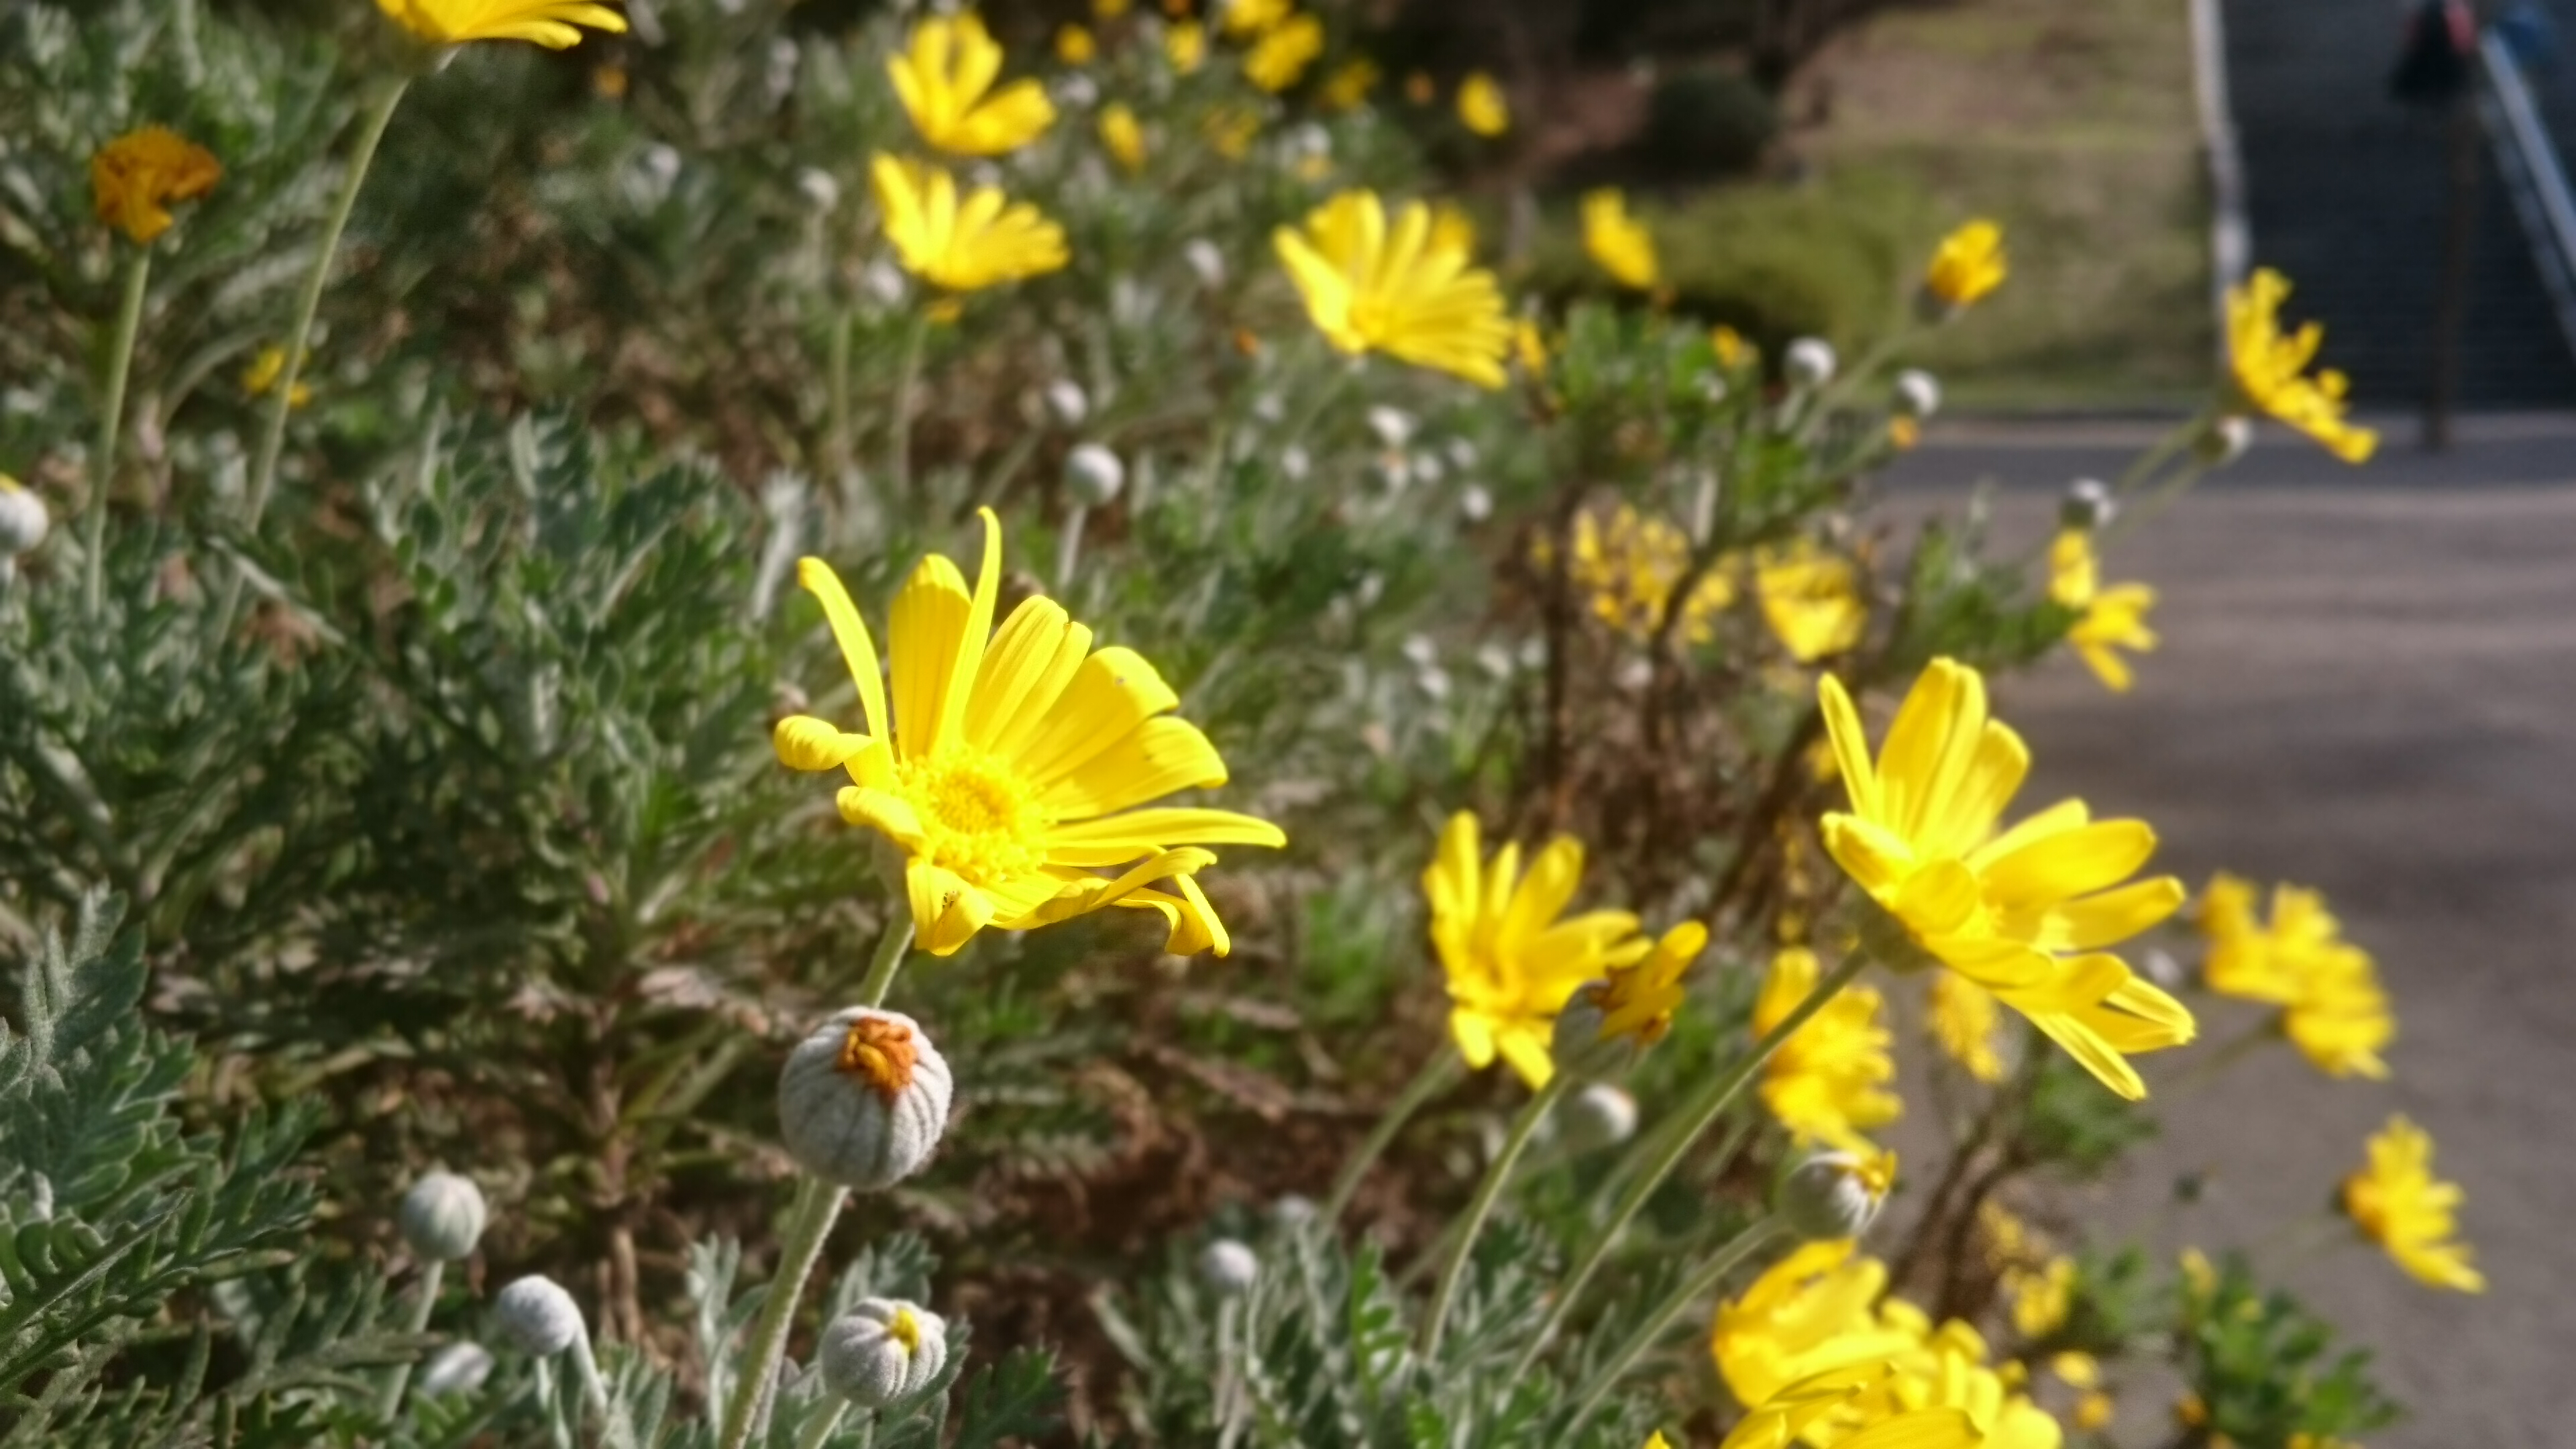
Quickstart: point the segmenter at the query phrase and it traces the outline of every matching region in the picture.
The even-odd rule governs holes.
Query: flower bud
[[[1493,510],[1493,500],[1490,492],[1480,484],[1470,483],[1461,490],[1458,499],[1458,507],[1462,519],[1470,525],[1483,523],[1491,517]]]
[[[480,1389],[494,1367],[493,1354],[473,1341],[458,1341],[440,1349],[425,1365],[417,1386],[421,1394],[433,1397],[472,1393]]]
[[[1558,1070],[1579,1079],[1594,1079],[1622,1074],[1636,1056],[1633,1044],[1624,1036],[1603,1037],[1606,1015],[1599,998],[1609,983],[1597,979],[1577,988],[1558,1014],[1553,1029],[1552,1056]]]
[[[1059,378],[1046,385],[1042,395],[1048,413],[1062,426],[1069,428],[1078,426],[1087,418],[1089,407],[1087,395],[1080,385],[1069,379]]]
[[[1227,275],[1227,265],[1222,251],[1212,242],[1204,238],[1194,238],[1185,243],[1182,249],[1183,259],[1204,288],[1214,290],[1223,286]]]
[[[2117,504],[2108,487],[2099,480],[2086,478],[2075,481],[2069,488],[2061,504],[2060,515],[2062,526],[2089,531],[2107,525],[2117,514]]]
[[[1818,388],[1831,381],[1837,371],[1837,355],[1830,343],[1818,338],[1807,337],[1794,340],[1787,348],[1783,360],[1786,377],[1793,386],[1806,389]]]
[[[1065,460],[1065,480],[1068,491],[1083,507],[1104,507],[1117,498],[1123,486],[1124,467],[1117,455],[1101,445],[1086,442],[1072,447]]]
[[[1258,1278],[1260,1267],[1258,1258],[1248,1246],[1236,1240],[1221,1238],[1209,1243],[1199,1256],[1198,1269],[1203,1282],[1221,1297],[1234,1297],[1249,1291]]]
[[[1918,420],[1928,419],[1938,412],[1942,398],[1940,385],[1934,375],[1919,369],[1906,369],[1898,374],[1893,383],[1893,406],[1898,415]]]
[[[416,1180],[401,1201],[397,1216],[399,1229],[407,1245],[423,1261],[453,1262],[471,1256],[487,1223],[488,1213],[484,1196],[473,1180],[448,1172],[432,1172]]]
[[[897,1013],[855,1006],[830,1016],[793,1050],[781,1074],[777,1096],[782,1136],[788,1151],[805,1169],[826,1180],[862,1190],[881,1190],[917,1171],[939,1145],[953,1092],[950,1070],[913,1018]]]
[[[1784,1224],[1805,1240],[1828,1240],[1855,1237],[1865,1231],[1875,1219],[1893,1182],[1895,1164],[1892,1152],[1865,1156],[1845,1150],[1813,1154],[1792,1167],[1775,1192],[1774,1210]]]
[[[0,474],[0,558],[7,558],[28,552],[41,544],[49,532],[50,518],[42,499],[6,474]]]
[[[1392,449],[1403,447],[1410,440],[1417,423],[1407,412],[1388,406],[1376,405],[1368,408],[1365,414],[1367,424],[1383,446]]]
[[[2253,433],[2253,423],[2244,416],[2228,415],[2213,420],[2201,430],[2194,442],[2194,453],[2204,465],[2215,468],[2229,464],[2240,458],[2250,445]]]
[[[903,1300],[867,1298],[825,1327],[817,1345],[817,1367],[825,1386],[861,1408],[879,1409],[927,1388],[943,1370],[948,1356],[944,1321],[937,1314]]]
[[[841,196],[841,185],[832,174],[819,168],[807,167],[798,172],[796,185],[803,197],[816,212],[828,214],[836,208]]]
[[[1595,1082],[1584,1087],[1568,1101],[1563,1129],[1566,1141],[1577,1151],[1592,1151],[1621,1144],[1633,1136],[1638,1122],[1638,1107],[1633,1095],[1611,1084]]]
[[[890,308],[901,304],[909,292],[909,284],[900,268],[881,258],[868,263],[860,272],[860,284],[863,291],[880,306]]]
[[[1315,1221],[1319,1213],[1318,1205],[1311,1199],[1299,1194],[1290,1193],[1278,1198],[1271,1206],[1270,1215],[1274,1224],[1282,1230],[1295,1231]]]
[[[552,1280],[537,1274],[516,1279],[501,1290],[494,1303],[498,1323],[509,1340],[523,1351],[538,1357],[550,1357],[568,1350],[586,1334],[582,1312],[566,1290]]]

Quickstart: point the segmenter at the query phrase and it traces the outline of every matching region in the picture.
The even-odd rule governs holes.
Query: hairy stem
[[[1726,1276],[1754,1254],[1789,1236],[1787,1229],[1767,1217],[1750,1224],[1716,1252],[1706,1264],[1685,1279],[1645,1317],[1582,1391],[1562,1437],[1571,1442],[1598,1406],[1637,1361],[1691,1305],[1718,1288]]]
[[[780,1261],[746,1346],[745,1355],[722,1418],[721,1449],[743,1449],[770,1403],[794,1312],[847,1196],[845,1188],[811,1176],[800,1177],[782,1235]]]
[[[116,455],[122,433],[124,405],[151,265],[150,246],[136,246],[125,270],[124,285],[110,348],[104,398],[93,462],[93,479],[84,522],[85,611],[94,617],[102,603],[106,513],[114,479]]]
[[[1488,1169],[1461,1222],[1458,1238],[1446,1257],[1420,1334],[1420,1356],[1427,1361],[1436,1356],[1463,1272],[1481,1232],[1519,1160],[1549,1110],[1565,1094],[1572,1080],[1571,1074],[1559,1071],[1533,1096],[1516,1119],[1499,1153]]]
[[[888,994],[915,936],[915,927],[908,914],[908,907],[897,902],[898,908],[907,909],[907,915],[899,924],[890,923],[881,934],[869,971],[860,988],[861,1004],[870,1008],[880,1008]]]
[[[440,1260],[433,1259],[424,1264],[413,1304],[406,1320],[406,1331],[414,1336],[426,1332],[442,1283],[445,1264]],[[398,1414],[413,1368],[410,1362],[394,1366],[379,1396],[379,1419],[392,1423]]]
[[[1365,1139],[1356,1148],[1335,1179],[1321,1213],[1321,1220],[1327,1227],[1338,1222],[1373,1164],[1420,1108],[1455,1080],[1459,1062],[1444,1040],[1382,1115]]]

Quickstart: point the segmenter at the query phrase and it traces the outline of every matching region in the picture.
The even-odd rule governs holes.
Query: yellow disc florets
[[[1042,864],[1044,833],[1050,821],[1037,803],[1035,790],[1003,761],[979,750],[943,750],[930,758],[903,761],[897,768],[900,793],[914,806],[928,839],[921,855],[975,884],[1029,874]]]

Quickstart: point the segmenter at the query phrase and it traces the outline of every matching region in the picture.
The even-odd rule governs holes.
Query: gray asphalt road
[[[2286,442],[2272,444],[2114,553],[2105,576],[2157,586],[2164,650],[2144,662],[2134,694],[2109,696],[2071,659],[2011,685],[2001,701],[2038,759],[2029,801],[2081,794],[2100,811],[2145,816],[2161,830],[2164,863],[2197,887],[2217,868],[2322,887],[2354,936],[2376,954],[2402,1020],[2389,1083],[2330,1082],[2281,1049],[2259,1056],[2211,1089],[2166,1102],[2166,1136],[2129,1179],[2090,1207],[2107,1223],[2138,1220],[2179,1171],[2207,1170],[2215,1189],[2178,1235],[2211,1247],[2257,1244],[2282,1220],[2314,1210],[2361,1157],[2363,1137],[2399,1110],[2433,1133],[2441,1172],[2467,1188],[2465,1222],[2492,1287],[2477,1299],[2422,1288],[2373,1252],[2264,1253],[2295,1290],[2381,1354],[2381,1377],[2415,1417],[2369,1440],[2373,1449],[2481,1449],[2576,1444],[2562,1404],[2576,1333],[2576,836],[2576,426],[2491,427],[2472,446],[2438,459],[2403,450],[2359,473]],[[1997,508],[2005,537],[2036,539],[2065,477],[2115,471],[2132,439],[1970,430],[1969,440],[1911,458],[1896,487],[1925,501],[1987,476],[2012,481]],[[2208,1020],[2203,1043],[2224,1042],[2249,1016]]]

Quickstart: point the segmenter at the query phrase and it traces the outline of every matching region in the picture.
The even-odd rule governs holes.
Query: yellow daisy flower
[[[1312,15],[1299,14],[1268,30],[1245,56],[1243,66],[1246,77],[1261,90],[1277,94],[1295,85],[1325,46],[1323,24]]]
[[[1940,242],[1922,280],[1925,293],[1951,312],[1971,305],[1998,288],[2009,276],[2001,226],[1989,220],[1978,219],[1961,226]]]
[[[1489,861],[1481,858],[1480,825],[1472,813],[1460,812],[1449,821],[1421,881],[1430,913],[1430,933],[1446,977],[1453,1037],[1469,1066],[1481,1070],[1500,1056],[1533,1088],[1544,1086],[1555,1073],[1550,1051],[1554,1021],[1578,987],[1646,958],[1654,949],[1628,911],[1599,910],[1559,919],[1579,885],[1585,855],[1579,842],[1563,835],[1547,843],[1523,875],[1518,843],[1506,843]]]
[[[1319,91],[1319,100],[1329,110],[1347,112],[1365,104],[1371,92],[1382,77],[1381,69],[1368,58],[1360,57],[1343,63],[1325,81]]]
[[[895,599],[890,617],[890,668],[882,679],[871,634],[832,568],[817,558],[799,560],[799,582],[820,601],[857,687],[867,732],[849,733],[811,715],[783,719],[774,731],[777,755],[792,770],[849,772],[836,801],[846,822],[878,830],[904,852],[906,890],[923,950],[951,955],[983,928],[1030,929],[1110,906],[1158,910],[1166,919],[1173,954],[1227,953],[1231,941],[1194,878],[1216,859],[1203,845],[1284,845],[1278,827],[1245,814],[1195,807],[1138,808],[1176,791],[1225,784],[1226,765],[1196,727],[1169,714],[1178,698],[1147,661],[1126,647],[1093,648],[1093,633],[1051,600],[1032,596],[992,629],[1002,554],[999,520],[984,508],[985,545],[973,591],[947,557],[927,555]]]
[[[2066,637],[2095,675],[2113,692],[2126,692],[2133,682],[2130,667],[2117,651],[2152,652],[2160,641],[2145,619],[2157,599],[2153,588],[2136,582],[2099,588],[2097,559],[2088,530],[2069,528],[2060,531],[2050,547],[2050,598],[2080,615]]]
[[[1711,1324],[1711,1354],[1721,1376],[1739,1403],[1758,1406],[1801,1378],[1856,1362],[1881,1361],[1919,1348],[1920,1335],[1883,1324],[1874,1309],[1887,1289],[1887,1267],[1874,1258],[1858,1254],[1851,1239],[1806,1242],[1761,1274],[1737,1299],[1721,1303]]]
[[[120,230],[137,245],[148,245],[175,224],[169,203],[199,199],[210,193],[223,173],[213,153],[186,140],[168,127],[146,126],[113,139],[94,154],[91,162],[94,208],[100,222]]]
[[[2037,1267],[2011,1267],[2002,1274],[2001,1287],[2010,1304],[2010,1315],[2016,1332],[2026,1339],[2038,1340],[2062,1326],[2071,1312],[2078,1268],[2071,1258],[2059,1254]]]
[[[1587,254],[1621,285],[1642,291],[1652,291],[1661,279],[1652,233],[1626,209],[1624,194],[1616,188],[1602,188],[1585,193],[1581,203],[1583,241]]]
[[[2001,1021],[1999,1007],[1993,994],[1964,977],[1947,971],[1935,974],[1929,993],[1928,1014],[1930,1031],[1940,1048],[1977,1080],[1991,1084],[2004,1080],[2005,1064],[1996,1042]]]
[[[1895,1078],[1890,1032],[1877,1021],[1882,999],[1876,989],[1847,986],[1789,1037],[1763,1065],[1759,1091],[1769,1112],[1802,1144],[1826,1144],[1860,1152],[1870,1148],[1864,1134],[1897,1119],[1903,1103],[1884,1086]],[[1754,1006],[1750,1029],[1757,1039],[1769,1033],[1805,999],[1823,973],[1813,951],[1792,946],[1778,951]]]
[[[1953,1407],[1906,1408],[1890,1396],[1898,1370],[1886,1360],[1864,1360],[1812,1375],[1787,1385],[1753,1409],[1729,1432],[1719,1449],[1790,1449],[1794,1444],[1824,1442],[1817,1436],[1829,1430],[1836,1449],[1976,1449],[1986,1439],[1968,1414]]]
[[[2142,821],[2092,821],[2081,801],[2062,802],[1998,834],[1999,819],[2028,771],[2029,754],[2015,733],[1988,717],[1982,676],[1954,661],[1939,658],[1916,680],[1874,763],[1856,710],[1841,684],[1829,675],[1820,682],[1820,701],[1851,811],[1823,817],[1823,842],[1839,864],[1930,956],[1985,988],[2027,1017],[2115,1092],[2136,1100],[2146,1091],[2127,1056],[2189,1042],[2195,1026],[2187,1008],[2100,949],[2124,940],[2168,917],[2184,899],[2180,882],[2164,877],[2124,884],[2153,851],[2155,835]]]
[[[1104,147],[1122,168],[1131,173],[1142,171],[1147,159],[1148,149],[1144,131],[1133,110],[1123,102],[1114,101],[1103,107],[1097,124],[1098,134]]]
[[[1105,23],[1115,21],[1127,15],[1132,7],[1132,0],[1092,0],[1091,10],[1095,20]]]
[[[2389,1069],[2378,1054],[2396,1035],[2396,1024],[2369,953],[2341,938],[2340,927],[2318,892],[2287,884],[2275,886],[2268,925],[2258,917],[2252,884],[2221,872],[2204,893],[2197,923],[2210,944],[2203,973],[2212,991],[2282,1007],[2284,1033],[2311,1063],[2332,1077],[2386,1078]]]
[[[1686,997],[1679,980],[1707,946],[1708,930],[1698,922],[1684,922],[1668,930],[1642,962],[1611,968],[1603,984],[1590,988],[1589,1002],[1604,1015],[1598,1039],[1604,1043],[1623,1036],[1642,1047],[1661,1041]]]
[[[1088,28],[1078,24],[1067,23],[1059,27],[1054,39],[1054,51],[1059,62],[1068,66],[1079,67],[1088,65],[1096,58],[1098,51],[1096,39]]]
[[[1489,138],[1501,137],[1510,129],[1511,113],[1507,97],[1499,83],[1489,74],[1480,70],[1469,74],[1461,84],[1456,99],[1457,113],[1462,123],[1474,134]]]
[[[2322,344],[2322,327],[2311,321],[2287,336],[2281,330],[2277,311],[2292,291],[2288,280],[2274,269],[2258,269],[2245,285],[2230,289],[2227,299],[2227,327],[2232,378],[2238,399],[2245,410],[2263,413],[2313,438],[2345,462],[2359,464],[2374,454],[2378,436],[2371,430],[2353,426],[2345,420],[2347,381],[2341,373],[2327,368],[2311,378],[2305,372]]]
[[[437,45],[455,45],[484,40],[522,40],[558,50],[579,43],[583,26],[611,33],[624,33],[629,26],[621,14],[607,5],[586,0],[376,0],[381,11],[421,41]]]
[[[1204,27],[1196,21],[1176,21],[1165,31],[1164,46],[1167,59],[1176,72],[1182,74],[1194,73],[1204,64],[1207,52],[1207,37]]]
[[[1222,29],[1229,36],[1238,38],[1263,35],[1285,22],[1295,13],[1293,0],[1230,0],[1223,6]]]
[[[883,215],[886,234],[905,270],[952,291],[973,291],[1054,271],[1068,264],[1062,229],[1027,202],[1009,202],[997,188],[980,188],[961,197],[954,178],[940,168],[879,153],[871,161],[872,184]]]
[[[1039,83],[1026,77],[994,89],[1005,56],[978,16],[970,12],[952,17],[930,16],[915,24],[904,50],[888,57],[887,68],[892,84],[919,134],[928,145],[957,154],[983,156],[1005,154],[1034,140],[1053,124],[1056,112]]]
[[[1899,1360],[1899,1375],[1893,1386],[1895,1401],[1911,1411],[1955,1410],[1967,1418],[1985,1449],[2061,1449],[2063,1428],[2002,1373],[1988,1364],[1989,1350],[1981,1335],[1967,1324],[1953,1320],[1927,1336],[1923,1351],[1910,1361]]]
[[[2459,1186],[2432,1177],[2434,1145],[2428,1135],[2402,1115],[2392,1117],[2384,1130],[2368,1140],[2369,1164],[2346,1179],[2342,1191],[2343,1208],[2365,1235],[2378,1243],[2405,1272],[2430,1286],[2467,1293],[2483,1293],[2486,1281],[2474,1266],[2472,1248],[2456,1239],[2455,1211],[2464,1196]]]
[[[1498,389],[1507,380],[1502,361],[1511,341],[1511,325],[1494,275],[1476,267],[1466,251],[1434,244],[1431,209],[1418,202],[1406,204],[1390,223],[1382,200],[1371,190],[1341,192],[1310,214],[1301,228],[1279,228],[1273,244],[1316,325],[1338,350],[1355,355],[1380,350],[1401,360],[1456,375],[1482,386]]]
[[[1851,559],[1819,549],[1811,540],[1803,538],[1786,547],[1758,551],[1753,579],[1762,612],[1774,635],[1797,662],[1807,663],[1848,650],[1858,643],[1867,625],[1867,606],[1860,592],[1858,571]]]

